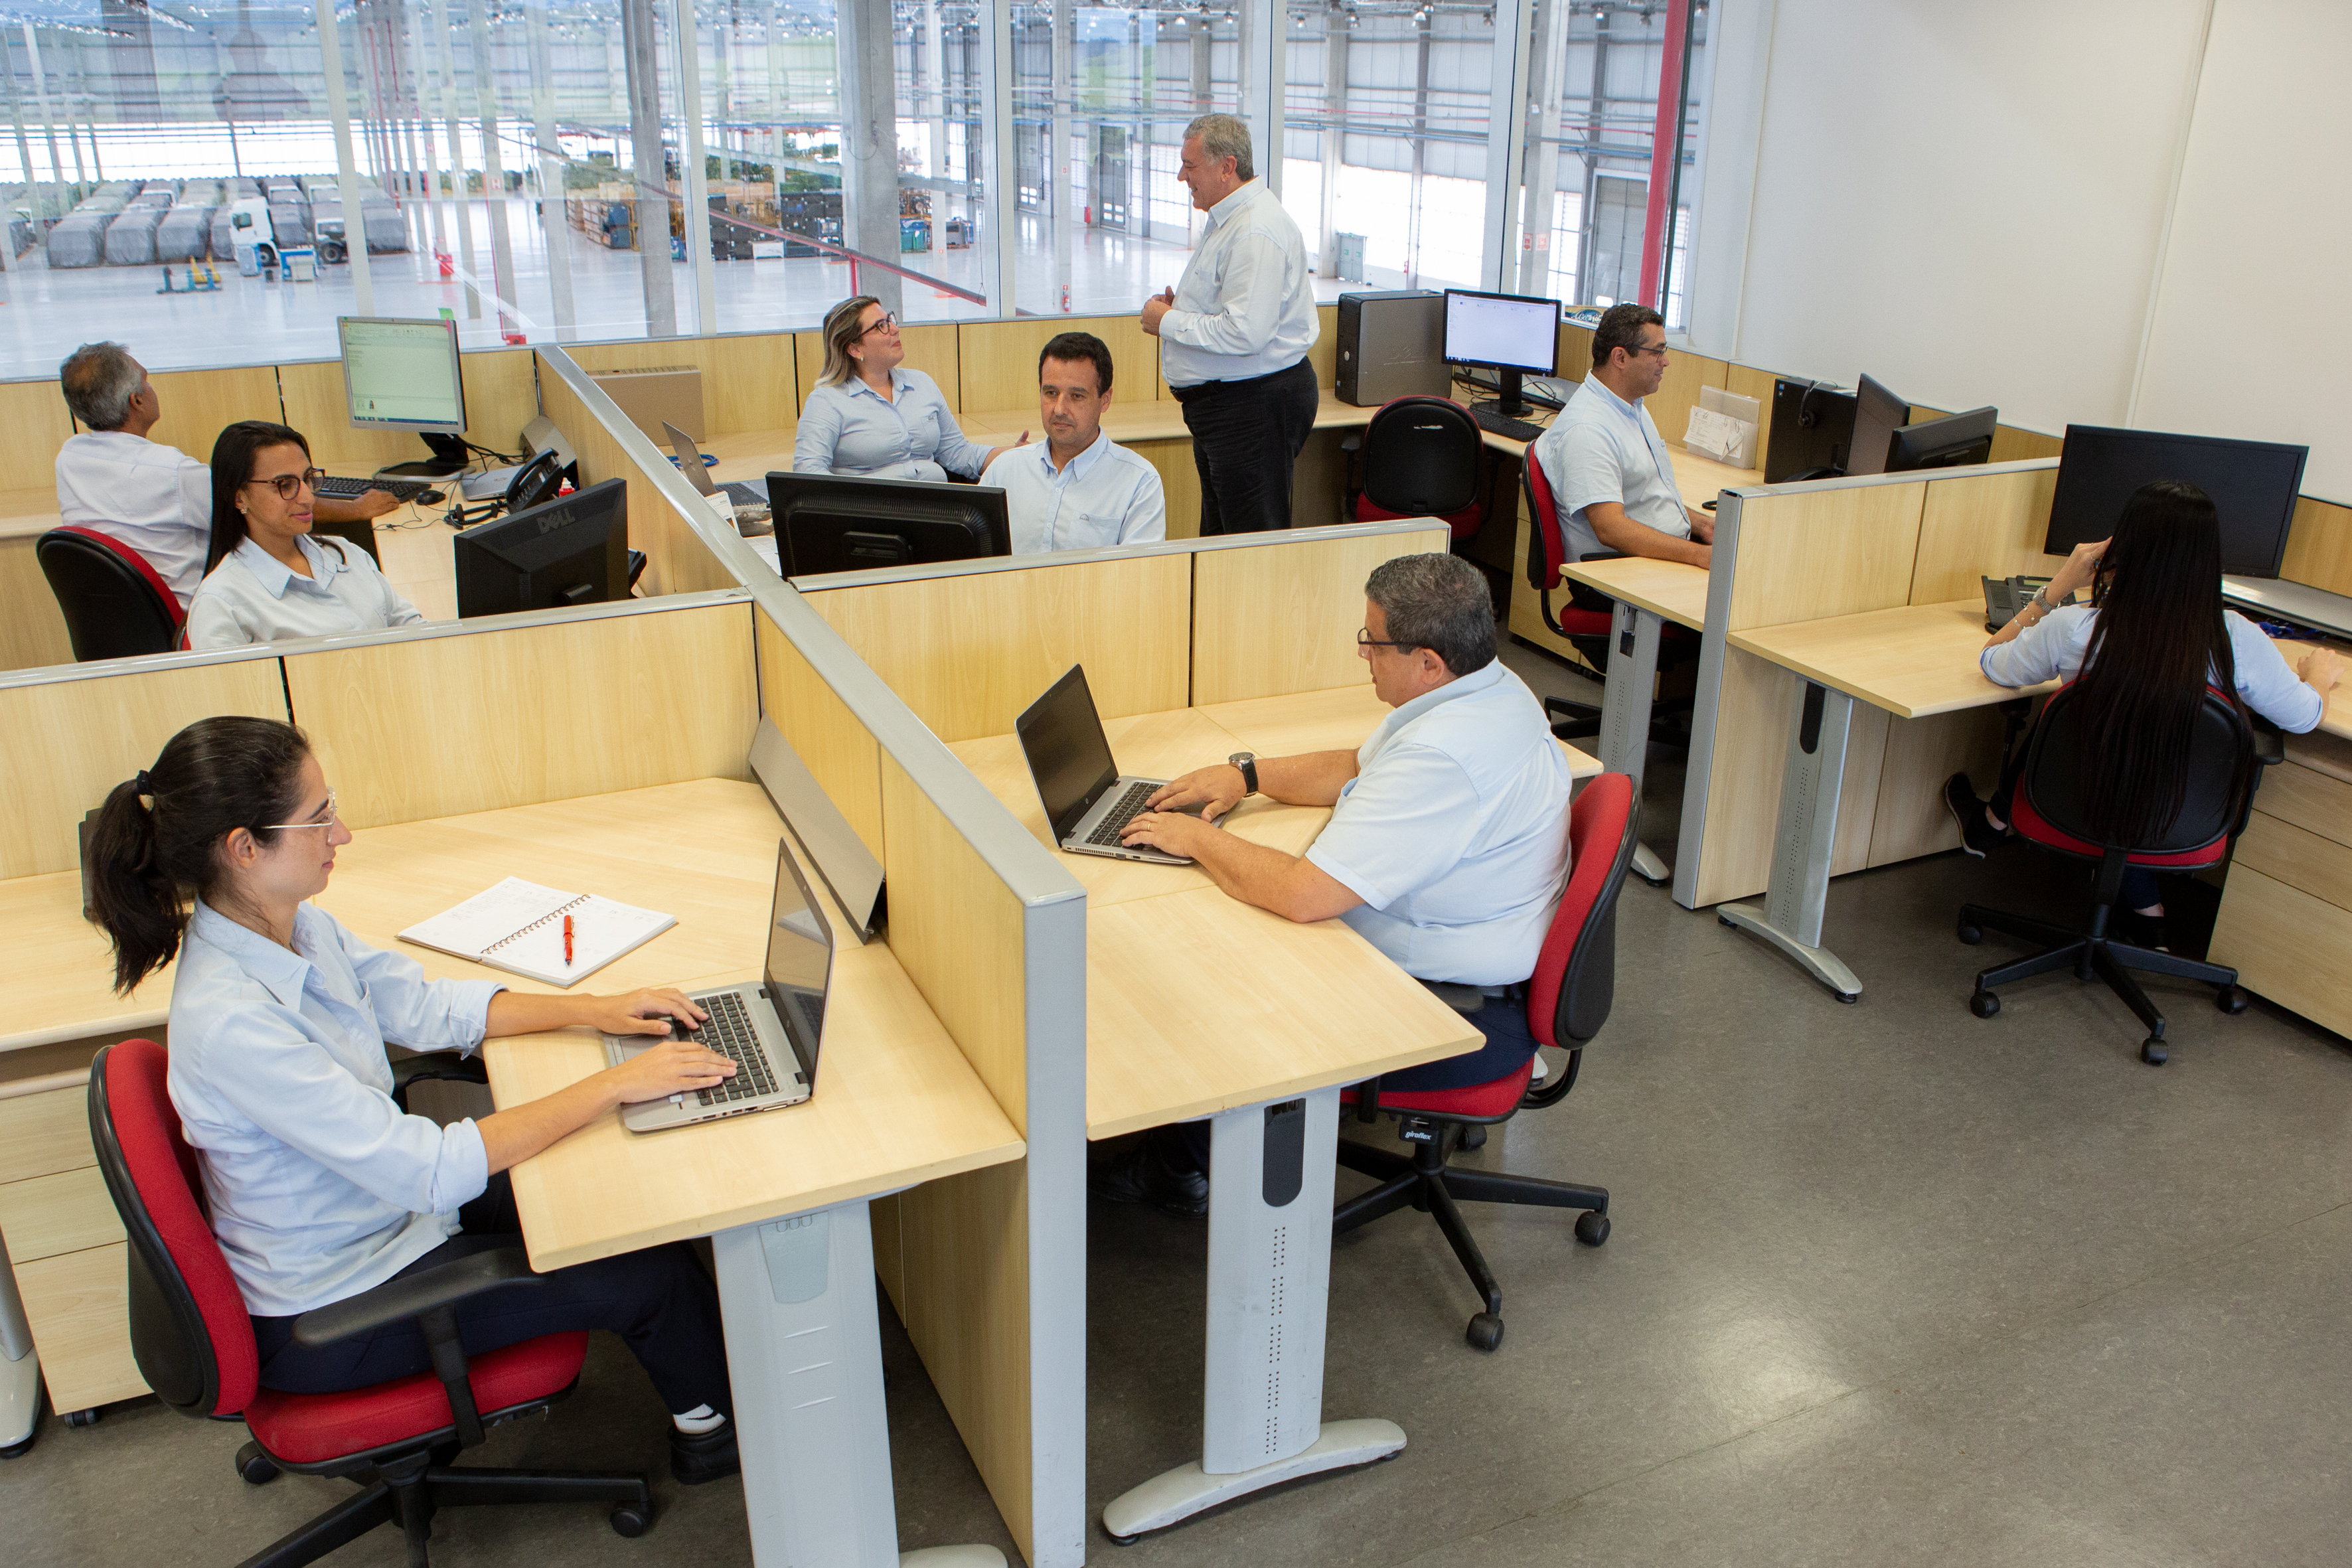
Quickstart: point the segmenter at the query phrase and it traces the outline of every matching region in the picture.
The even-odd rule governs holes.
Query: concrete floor
[[[1952,854],[1833,883],[1825,937],[1865,981],[1862,1003],[1843,1006],[1759,944],[1636,882],[1621,902],[1617,1002],[1569,1100],[1496,1130],[1485,1164],[1609,1185],[1614,1235],[1590,1251],[1553,1212],[1473,1207],[1470,1219],[1505,1285],[1507,1340],[1491,1357],[1461,1342],[1474,1300],[1433,1224],[1408,1210],[1339,1240],[1334,1259],[1325,1413],[1396,1418],[1412,1444],[1394,1463],[1293,1486],[1117,1550],[1092,1523],[1110,1497],[1197,1452],[1205,1226],[1099,1205],[1090,1217],[1089,1562],[1153,1568],[1258,1563],[1318,1568],[1653,1565],[2342,1564],[2352,1531],[2352,1049],[2263,1002],[2232,1020],[2187,987],[2157,989],[2174,1016],[2172,1065],[2143,1068],[2133,1020],[2104,989],[2060,977],[2013,987],[1994,1021],[1968,1015],[1969,975],[1999,950],[1959,947],[1952,917],[1964,900],[2071,913],[2083,875],[2016,847],[1984,864]],[[193,1422],[141,1401],[79,1432],[49,1424],[32,1453],[3,1468],[13,1563],[231,1563],[328,1504],[341,1487],[292,1477],[252,1490],[229,1473],[241,1428]],[[536,1561],[633,1568],[748,1561],[738,1482],[682,1493],[660,1478],[655,1530],[624,1542],[588,1508],[445,1514],[436,1560],[450,1566]],[[903,1546],[1008,1539],[886,1304],[884,1337]],[[660,1465],[659,1411],[640,1373],[602,1336],[581,1392],[550,1419],[498,1433],[478,1462]],[[1653,843],[1671,847],[1680,767],[1661,752],[1646,790]],[[1538,655],[1508,655],[1541,690],[1582,685]],[[379,1531],[333,1561],[396,1563],[398,1539]]]

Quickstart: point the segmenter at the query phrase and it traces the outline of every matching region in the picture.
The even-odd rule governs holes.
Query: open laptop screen
[[[717,487],[708,475],[706,464],[698,448],[690,437],[675,426],[665,422],[664,428],[680,468],[698,492],[708,495],[716,493]]]
[[[1117,781],[1117,769],[1081,668],[1076,665],[1016,720],[1016,731],[1057,842],[1066,837],[1096,798]]]
[[[809,1086],[814,1089],[834,948],[833,933],[812,890],[799,869],[788,844],[779,843],[777,877],[764,973],[770,999],[782,1021]]]

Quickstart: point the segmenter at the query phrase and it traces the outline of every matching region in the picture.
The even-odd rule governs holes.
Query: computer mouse
[[[446,499],[444,492],[435,489],[427,489],[413,498],[415,504],[427,506],[440,503]]]

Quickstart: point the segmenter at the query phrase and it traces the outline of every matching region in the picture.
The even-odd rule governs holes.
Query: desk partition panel
[[[278,365],[277,371],[285,423],[302,432],[310,442],[315,461],[331,471],[354,475],[372,473],[382,467],[425,458],[428,449],[415,434],[403,431],[356,429],[351,426],[345,377],[339,360]],[[522,428],[539,413],[533,357],[527,348],[461,352],[460,365],[469,440],[499,452],[515,452]],[[201,448],[188,447],[192,455],[208,460],[210,440]],[[231,417],[263,417],[254,414],[232,414]]]
[[[638,589],[647,596],[721,590],[735,587],[737,577],[721,566],[690,511],[698,511],[717,528],[717,519],[660,448],[629,421],[591,375],[562,348],[538,350],[541,406],[572,443],[578,460],[583,486],[614,479],[626,482],[630,543],[649,558]]]
[[[561,351],[586,373],[689,366],[701,372],[702,412],[707,435],[789,427],[796,417],[805,388],[795,377],[791,333],[761,332],[706,337],[641,340],[567,346]]]
[[[2352,508],[2303,496],[2294,516],[2281,571],[2282,577],[2333,593],[2352,597]]]
[[[1354,639],[1362,624],[1364,583],[1375,566],[1398,555],[1447,551],[1451,531],[1432,519],[1402,522],[1234,536],[1202,542],[1193,556],[1191,703],[1200,705],[1358,684],[1368,678]]]

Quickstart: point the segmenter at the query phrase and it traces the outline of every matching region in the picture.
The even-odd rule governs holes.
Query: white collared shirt
[[[1098,431],[1096,441],[1057,471],[1053,468],[1048,441],[1004,450],[982,475],[980,483],[1005,489],[1013,555],[1156,542],[1165,539],[1164,495],[1160,479],[1150,462]]]
[[[1310,272],[1301,231],[1262,180],[1252,179],[1209,210],[1207,227],[1177,286],[1173,305],[1159,322],[1163,374],[1171,387],[1257,378],[1287,369],[1303,359],[1320,333]]]
[[[934,381],[924,373],[901,366],[891,371],[892,398],[886,400],[855,374],[844,383],[815,387],[805,399],[796,431],[793,468],[797,472],[944,482],[949,471],[971,479],[980,473],[991,448],[967,439]]]
[[[196,901],[178,959],[171,1004],[168,1089],[188,1142],[198,1151],[212,1226],[251,1313],[284,1317],[344,1299],[382,1283],[457,1232],[456,1211],[488,1187],[488,1152],[471,1119],[441,1127],[426,1117],[404,1114],[394,1101],[386,1041],[413,1048],[472,1050],[481,1043],[497,983],[426,980],[415,960],[368,946],[312,904],[298,905],[291,951]]]
[[[2223,620],[2231,641],[2236,691],[2246,705],[2286,731],[2305,734],[2316,727],[2326,714],[2326,699],[2294,672],[2276,646],[2255,626],[2234,611],[2223,610]],[[2080,675],[2100,611],[2087,605],[2061,605],[2008,642],[1986,647],[1979,656],[1981,673],[1997,684],[2016,689],[2054,679],[2069,682]]]
[[[54,465],[60,523],[93,528],[131,547],[150,562],[185,611],[202,578],[210,539],[212,494],[209,467],[177,449],[121,430],[86,432],[69,437],[59,447]]]
[[[1591,374],[1531,448],[1550,484],[1568,543],[1568,561],[1612,549],[1600,540],[1583,511],[1595,501],[1622,504],[1628,518],[1673,538],[1690,538],[1691,525],[1675,479],[1670,452],[1644,405],[1622,399]]]
[[[253,643],[378,629],[420,622],[426,618],[397,592],[363,551],[339,539],[331,539],[331,550],[307,533],[296,541],[311,571],[307,579],[268,554],[249,535],[204,579],[188,612],[187,646],[195,650],[242,646]]]
[[[1341,918],[1416,978],[1468,984],[1510,984],[1531,975],[1569,872],[1570,769],[1532,691],[1498,660],[1396,708],[1359,750],[1359,774],[1344,786],[1330,819],[1305,857],[1365,900]]]

